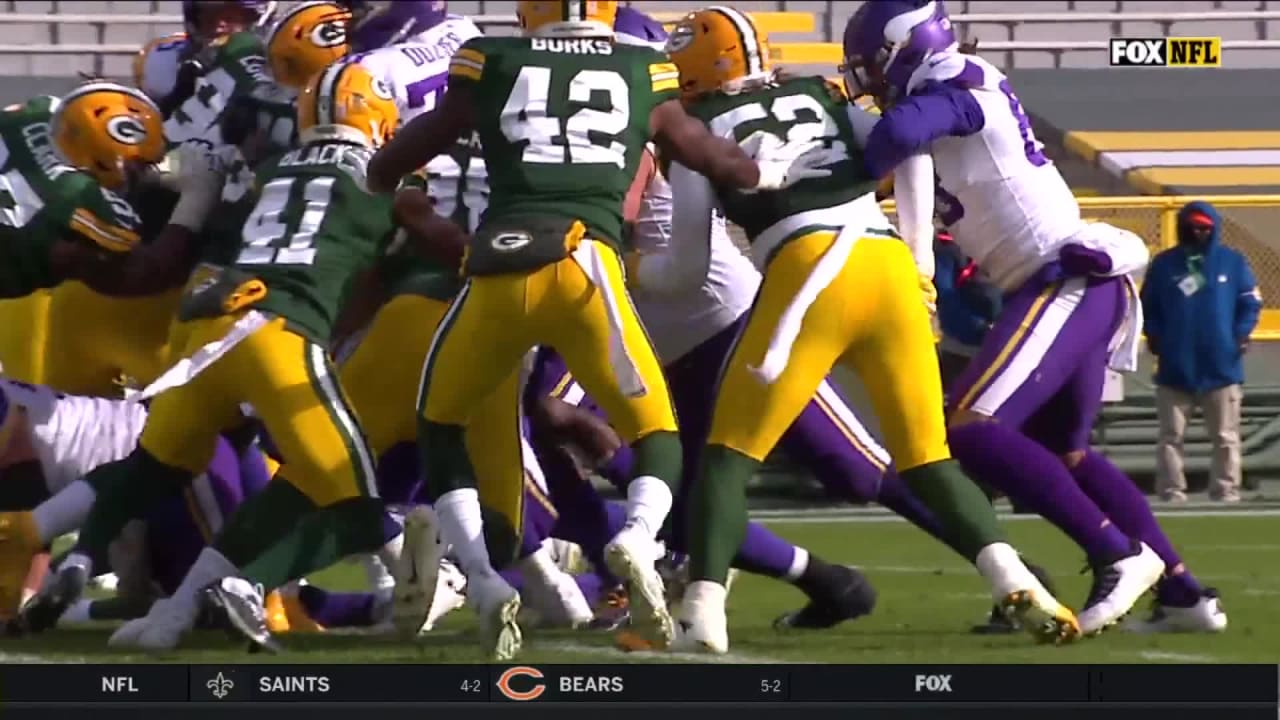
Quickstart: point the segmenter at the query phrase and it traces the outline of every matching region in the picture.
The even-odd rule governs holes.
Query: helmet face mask
[[[277,4],[274,0],[230,0],[211,2],[207,0],[185,0],[183,4],[184,25],[188,35],[200,45],[204,45],[224,36],[261,27],[271,20]]]
[[[863,95],[872,95],[880,106],[887,106],[906,93],[912,76],[935,54],[952,50],[957,46],[957,41],[944,5],[940,0],[879,0],[862,5],[848,21],[843,38],[844,61],[841,71],[851,92]]]

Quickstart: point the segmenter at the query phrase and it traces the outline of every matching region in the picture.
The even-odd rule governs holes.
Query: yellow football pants
[[[835,232],[811,232],[786,244],[770,262],[748,320],[725,367],[718,392],[708,443],[726,446],[758,460],[764,459],[810,400],[835,363],[844,361],[860,376],[879,419],[887,448],[900,471],[949,458],[940,378],[929,315],[921,297],[914,260],[905,244],[894,238],[875,236],[859,238],[838,277],[818,296],[805,315],[785,370],[772,384],[766,384],[749,369],[761,365],[779,321],[821,257],[835,243]]]
[[[476,401],[490,394],[519,366],[525,353],[535,345],[550,345],[560,353],[575,378],[599,404],[624,441],[630,443],[658,431],[676,432],[676,420],[662,369],[641,322],[628,298],[622,266],[616,252],[602,243],[598,247],[614,297],[624,299],[620,308],[623,342],[648,392],[631,398],[622,392],[609,361],[609,324],[605,299],[573,258],[566,258],[527,274],[480,276],[470,278],[450,307],[435,336],[424,370],[419,406],[426,420],[443,424],[465,425],[475,416]]]
[[[212,458],[219,432],[240,422],[240,404],[251,403],[286,462],[280,472],[315,503],[323,507],[358,496],[376,496],[373,458],[365,442],[357,417],[343,391],[325,348],[287,329],[284,320],[277,317],[245,339],[186,384],[160,394],[153,401],[139,445],[160,462],[198,475],[203,472]],[[226,335],[241,314],[189,323],[187,354]]]
[[[413,294],[402,294],[391,299],[380,309],[353,354],[340,368],[341,382],[360,420],[375,459],[399,443],[417,443],[416,393],[433,336],[449,308],[449,303]],[[519,370],[509,373],[488,396],[475,403],[465,435],[468,453],[477,477],[477,486],[482,504],[504,516],[518,534],[523,528],[524,475],[519,414]]]
[[[116,382],[123,374],[146,386],[168,368],[169,352],[167,346],[169,328],[179,306],[181,290],[173,290],[153,296],[138,298],[115,298],[98,294],[79,282],[65,282],[53,290],[49,308],[42,383],[69,394],[111,396],[120,394]]]
[[[0,301],[0,368],[5,376],[23,382],[34,384],[44,384],[44,366],[48,324],[48,316],[52,295],[52,291],[42,290],[22,298]]]

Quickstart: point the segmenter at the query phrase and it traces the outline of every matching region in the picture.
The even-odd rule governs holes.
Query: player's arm
[[[931,142],[944,137],[972,135],[985,127],[985,116],[975,97],[968,89],[937,82],[929,82],[884,112],[869,134],[865,153],[867,169],[878,179],[883,179],[908,157],[927,150]]]
[[[633,265],[633,282],[639,289],[665,294],[675,294],[699,287],[709,271],[711,234],[713,225],[713,212],[716,202],[714,192],[707,178],[678,163],[672,163],[668,172],[668,180],[672,189],[673,205],[671,234],[664,252],[640,255]]]
[[[935,274],[933,242],[935,236],[933,219],[935,202],[934,167],[932,157],[927,153],[917,153],[904,160],[894,172],[893,194],[896,204],[899,230],[911,251],[921,277],[932,279]]]
[[[717,186],[739,189],[753,189],[761,183],[760,167],[739,145],[730,139],[716,136],[699,120],[687,114],[679,100],[673,97],[657,105],[650,113],[650,128],[655,142],[663,154],[691,170],[707,177]]]
[[[483,38],[475,38],[462,46],[451,59],[448,71],[448,88],[434,110],[420,115],[398,130],[394,137],[375,154],[368,167],[368,187],[375,192],[391,192],[399,185],[401,178],[423,167],[432,159],[445,152],[474,127],[474,114],[476,86],[483,74],[486,56],[481,45]]]
[[[454,267],[460,266],[469,240],[468,234],[458,224],[434,212],[434,203],[422,188],[410,185],[397,191],[393,207],[393,216],[398,225],[405,230],[415,252],[428,259]]]

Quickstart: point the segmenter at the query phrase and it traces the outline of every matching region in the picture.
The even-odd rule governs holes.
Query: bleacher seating
[[[1107,62],[1105,43],[1109,37],[1166,35],[1221,36],[1225,42],[1228,67],[1280,67],[1280,0],[1208,0],[1154,3],[1137,0],[1082,1],[1029,0],[1017,3],[952,0],[948,5],[963,39],[980,38],[987,58],[1004,67],[1103,67]],[[0,75],[70,76],[83,71],[118,76],[128,72],[128,51],[152,37],[179,29],[180,0],[0,0]],[[777,24],[767,23],[785,63],[801,65],[803,71],[830,74],[840,55],[836,43],[843,25],[862,3],[855,0],[744,0],[732,4],[743,10],[808,14],[814,20],[798,26],[780,16]],[[487,16],[512,14],[514,1],[455,0],[449,4],[454,12]],[[139,22],[63,21],[40,19],[40,14],[134,16]],[[698,0],[673,0],[649,4],[667,14],[681,14],[707,4]]]

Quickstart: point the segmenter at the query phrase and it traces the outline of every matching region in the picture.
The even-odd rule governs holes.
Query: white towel
[[[787,366],[793,345],[801,329],[805,315],[820,293],[832,283],[843,268],[851,251],[865,227],[848,225],[842,230],[833,244],[816,263],[800,290],[783,313],[771,339],[763,361],[759,367],[748,366],[749,370],[767,384],[775,382]]]
[[[140,402],[156,396],[165,391],[182,386],[194,379],[198,374],[209,367],[242,341],[264,326],[271,320],[272,316],[256,311],[251,310],[233,324],[227,334],[217,340],[207,343],[190,356],[181,360],[165,372],[141,392],[129,399]]]
[[[625,343],[619,300],[608,280],[608,275],[596,241],[584,240],[571,255],[590,280],[602,294],[606,307],[609,324],[609,361],[621,391],[626,397],[640,397],[646,394],[647,389],[638,369],[630,356]]]
[[[1114,334],[1109,345],[1108,367],[1119,372],[1133,372],[1137,370],[1140,345],[1144,323],[1142,305],[1137,285],[1132,275],[1125,275],[1125,280],[1127,309],[1125,318]]]

